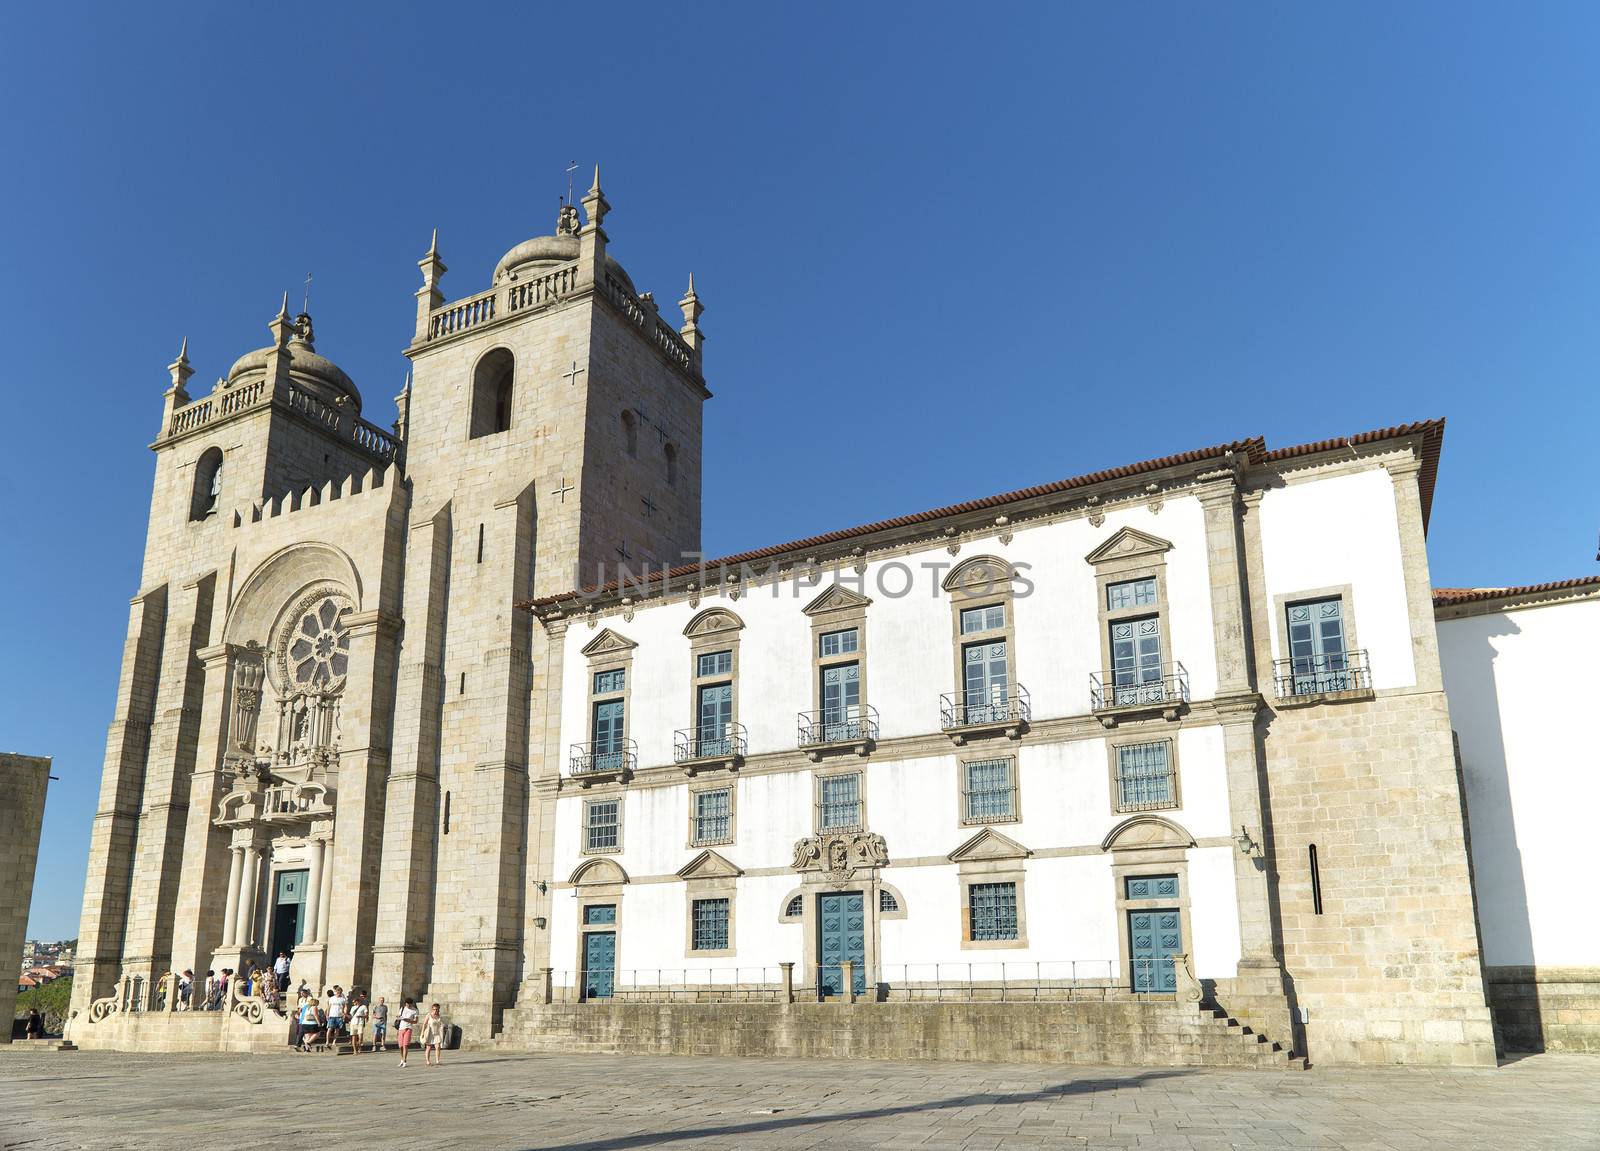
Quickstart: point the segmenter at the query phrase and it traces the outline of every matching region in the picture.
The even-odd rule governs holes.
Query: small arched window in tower
[[[223,473],[223,453],[218,447],[211,447],[202,454],[196,465],[190,515],[191,520],[203,520],[219,511]]]
[[[675,485],[677,481],[678,463],[678,452],[675,445],[669,442],[664,447],[666,466],[666,480],[669,485]]]
[[[624,409],[620,416],[624,446],[628,456],[633,457],[637,456],[638,444],[637,418],[631,410]]]
[[[514,359],[509,349],[497,348],[487,353],[478,363],[473,374],[472,397],[469,431],[469,438],[478,438],[510,430],[512,415],[514,371]]]

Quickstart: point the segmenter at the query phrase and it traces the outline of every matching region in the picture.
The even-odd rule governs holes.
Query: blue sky
[[[318,347],[355,377],[375,422],[392,420],[428,232],[438,225],[452,299],[483,288],[503,251],[552,227],[567,160],[602,164],[612,248],[640,288],[676,300],[691,270],[706,306],[705,548],[719,554],[1258,433],[1281,445],[1437,416],[1450,419],[1429,543],[1435,584],[1514,584],[1595,571],[1594,442],[1600,148],[1593,61],[1600,11],[1575,4],[1475,5],[512,5],[461,7],[30,6],[11,10],[0,46],[4,353],[7,440],[0,507],[0,748],[56,756],[29,933],[73,936],[128,610],[137,583],[165,370],[185,335],[202,386],[265,338],[280,295],[312,272]]]

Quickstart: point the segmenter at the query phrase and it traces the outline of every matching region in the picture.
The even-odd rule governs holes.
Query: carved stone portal
[[[795,871],[819,871],[831,882],[842,883],[851,879],[857,870],[879,868],[889,863],[885,839],[879,834],[864,832],[838,832],[803,838],[795,843],[793,867]]]

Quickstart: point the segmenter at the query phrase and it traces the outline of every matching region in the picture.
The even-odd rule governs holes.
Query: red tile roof
[[[1600,576],[1591,576],[1539,584],[1493,588],[1434,588],[1433,601],[1435,608],[1439,608],[1511,598],[1526,597],[1571,590],[1600,589]]]
[[[1408,436],[1421,436],[1422,467],[1419,479],[1425,528],[1430,511],[1445,421],[1441,419],[1413,423],[1340,438],[1268,451],[1263,436],[1157,458],[885,520],[673,568],[666,575],[667,580],[714,568],[746,564],[786,554],[799,553],[888,530],[936,521],[947,517],[1004,506],[1034,498],[1171,468],[1242,456],[1248,464],[1263,465]],[[574,598],[581,593],[578,589],[516,603],[518,607],[532,609]],[[603,585],[582,588],[584,594],[604,594],[619,589],[618,580]],[[644,586],[660,584],[663,577],[659,570],[637,581]]]

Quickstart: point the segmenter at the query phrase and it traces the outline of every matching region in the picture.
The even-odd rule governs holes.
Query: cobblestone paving
[[[1407,1068],[1257,1072],[953,1064],[451,1053],[444,1068],[427,1068],[418,1056],[403,1070],[391,1056],[176,1056],[0,1052],[0,1148],[509,1148],[570,1149],[919,1148],[1271,1148],[1412,1149],[1600,1148],[1600,1058],[1542,1056],[1522,1059],[1492,1071],[1429,1071]]]

